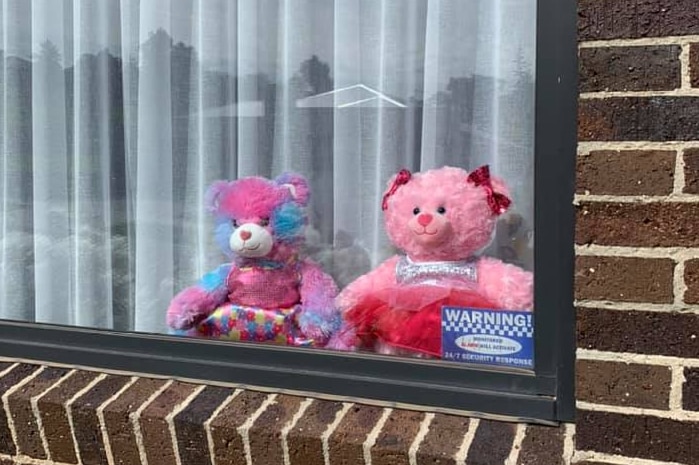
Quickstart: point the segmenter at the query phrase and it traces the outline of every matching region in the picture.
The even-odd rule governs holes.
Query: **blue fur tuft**
[[[232,235],[234,230],[232,225],[228,219],[222,218],[217,224],[214,231],[215,239],[217,244],[227,257],[232,257],[234,254],[230,247],[230,236]]]
[[[310,330],[314,329],[322,333],[324,337],[328,337],[339,329],[341,325],[341,318],[337,314],[329,318],[323,313],[313,312],[315,311],[306,310],[299,316],[299,324],[302,329]]]
[[[298,204],[289,202],[282,205],[273,211],[272,220],[272,225],[275,237],[282,241],[292,241],[302,236],[304,226],[306,222],[306,218],[303,210]]]
[[[231,269],[231,265],[220,265],[217,269],[206,274],[200,279],[199,284],[200,287],[207,292],[212,292],[225,285],[226,284],[226,280]]]

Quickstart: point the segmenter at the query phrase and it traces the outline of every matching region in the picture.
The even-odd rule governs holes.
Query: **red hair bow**
[[[491,181],[490,171],[488,165],[485,165],[469,173],[467,180],[477,186],[482,186],[486,191],[488,204],[495,215],[499,215],[505,212],[511,204],[511,200],[505,195],[494,191]]]
[[[395,193],[399,187],[405,184],[410,180],[412,175],[410,171],[406,169],[402,169],[396,176],[390,188],[384,195],[382,201],[382,209],[383,211],[387,210],[388,206],[388,201],[389,197]]]

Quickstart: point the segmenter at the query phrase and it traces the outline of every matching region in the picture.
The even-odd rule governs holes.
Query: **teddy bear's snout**
[[[229,243],[231,250],[242,256],[251,258],[266,256],[272,249],[274,244],[274,240],[271,234],[263,227],[254,223],[244,223],[234,230],[230,236]]]
[[[418,216],[417,220],[420,225],[424,227],[428,225],[432,222],[433,216],[427,213],[423,213]]]

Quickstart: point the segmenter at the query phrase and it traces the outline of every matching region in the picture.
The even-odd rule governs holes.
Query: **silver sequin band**
[[[463,279],[472,282],[477,282],[477,271],[475,259],[451,262],[432,262],[416,263],[411,261],[405,256],[401,257],[396,266],[396,278],[398,283],[407,284],[411,284],[442,279]]]

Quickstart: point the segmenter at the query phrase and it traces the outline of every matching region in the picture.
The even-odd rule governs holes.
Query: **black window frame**
[[[548,424],[574,420],[575,313],[573,301],[574,249],[574,212],[573,201],[575,178],[577,91],[576,5],[573,0],[537,0],[536,108],[535,113],[535,234],[534,240],[535,298],[535,372],[501,371],[435,361],[222,341],[194,339],[142,333],[124,333],[106,330],[13,321],[0,321],[0,357],[204,381],[231,383],[268,390],[279,390],[325,398],[360,399],[368,403],[395,404],[430,410],[484,416],[501,416]]]

